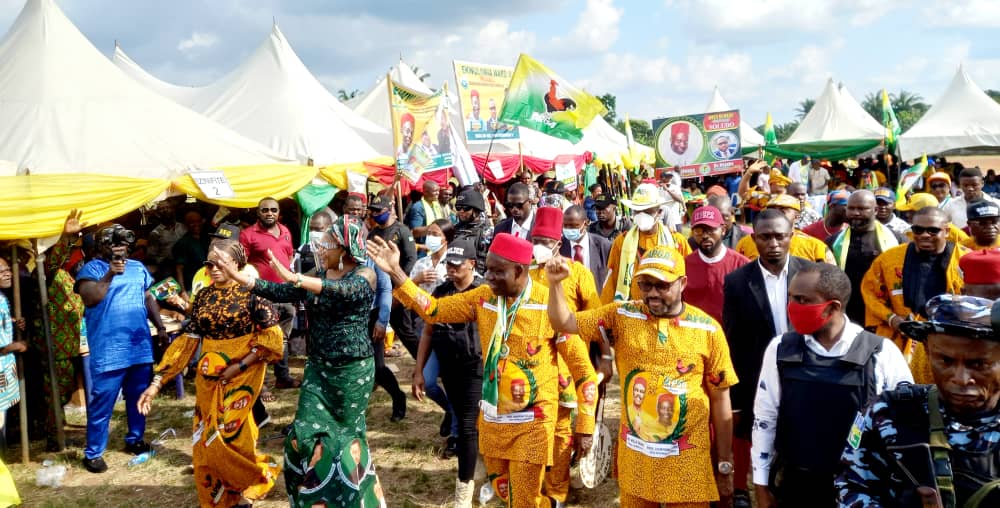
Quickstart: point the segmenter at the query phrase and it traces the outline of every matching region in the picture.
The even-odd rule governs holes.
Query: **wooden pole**
[[[15,353],[18,380],[20,401],[18,405],[20,421],[20,436],[22,463],[27,465],[30,461],[30,442],[28,432],[29,423],[27,410],[26,389],[24,374],[23,362],[20,354]],[[13,288],[14,320],[22,318],[22,306],[20,288],[20,266],[16,244],[11,250],[11,263]],[[23,332],[15,326],[16,339],[23,339]]]
[[[37,238],[35,244],[35,249],[38,254],[36,258],[41,315],[40,317],[46,345],[50,388],[52,395],[52,409],[54,416],[54,423],[56,430],[56,440],[58,451],[62,451],[65,447],[64,415],[59,390],[55,361],[55,346],[52,335],[48,304],[48,294],[44,261],[46,254],[42,253]]]

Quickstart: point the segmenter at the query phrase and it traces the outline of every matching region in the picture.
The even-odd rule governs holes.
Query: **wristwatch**
[[[719,473],[725,475],[731,475],[734,471],[734,467],[732,463],[726,461],[722,461],[717,464],[717,469]]]

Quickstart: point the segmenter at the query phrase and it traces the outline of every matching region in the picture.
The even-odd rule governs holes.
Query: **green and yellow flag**
[[[888,92],[884,88],[882,91],[882,107],[885,144],[890,153],[895,153],[896,143],[901,132],[901,129],[891,105]]]
[[[764,129],[764,134],[765,146],[777,146],[778,143],[777,140],[772,117],[768,111],[766,118]]]
[[[528,128],[575,143],[582,139],[582,131],[596,116],[605,114],[607,110],[599,100],[564,80],[541,63],[525,54],[521,54],[510,82],[506,97],[499,115],[499,121]]]
[[[898,207],[906,203],[907,199],[906,195],[926,170],[928,166],[927,156],[924,153],[921,160],[916,164],[906,169],[901,172],[896,192],[896,206]]]

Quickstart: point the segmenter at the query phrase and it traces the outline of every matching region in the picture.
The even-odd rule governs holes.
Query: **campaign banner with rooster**
[[[516,65],[499,117],[499,121],[508,123],[531,129],[575,143],[579,142],[583,136],[582,130],[598,115],[602,115],[607,112],[603,104],[597,99],[581,89],[574,86],[557,75],[541,63],[525,54],[521,54]]]

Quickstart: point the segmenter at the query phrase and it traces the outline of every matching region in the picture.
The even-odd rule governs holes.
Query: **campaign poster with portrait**
[[[457,61],[453,61],[458,92],[463,119],[463,127],[468,143],[487,142],[491,140],[515,140],[519,138],[519,127],[498,121],[498,115],[502,108],[506,90],[510,82],[514,69],[513,67]]]
[[[727,111],[654,119],[652,124],[654,131],[654,145],[658,163],[678,170],[682,178],[688,178],[722,174],[740,171],[744,169],[739,136],[740,115],[738,110]]]
[[[622,437],[629,448],[654,457],[674,456],[682,452],[687,416],[687,384],[666,374],[636,369],[627,374],[623,388],[623,397],[625,401],[623,410]]]
[[[439,91],[430,95],[422,94],[390,81],[392,122],[397,149],[395,155],[397,170],[412,183],[418,182],[424,172],[451,167],[453,163],[447,105],[447,101],[442,100],[443,92]]]

